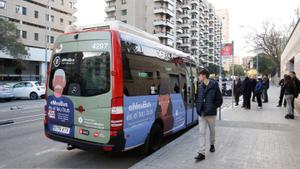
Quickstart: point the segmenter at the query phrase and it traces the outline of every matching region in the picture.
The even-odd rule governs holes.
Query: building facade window
[[[69,2],[69,8],[73,8],[73,3],[71,2]]]
[[[60,18],[60,24],[62,25],[64,23],[64,19],[62,18]]]
[[[22,33],[22,37],[23,39],[27,39],[27,31],[24,31],[23,29]]]
[[[21,14],[22,13],[22,9],[21,6],[17,5],[16,6],[16,13]]]
[[[126,23],[127,23],[127,20],[124,20],[121,22]]]
[[[72,21],[69,21],[69,25],[72,25]]]
[[[22,7],[22,13],[23,15],[27,15],[27,8],[26,7]]]
[[[54,36],[51,36],[50,39],[50,43],[53,44],[54,42]]]
[[[64,0],[61,0],[61,5],[64,5]]]
[[[38,33],[34,33],[34,40],[37,41],[39,40],[39,34]]]
[[[19,29],[17,29],[16,34],[17,37],[20,38],[21,32]]]
[[[127,2],[127,0],[122,0],[122,4],[126,4]]]
[[[39,12],[38,11],[34,11],[34,17],[37,18],[39,17]]]
[[[4,0],[0,0],[0,9],[6,9],[6,1]]]
[[[54,22],[54,17],[55,16],[51,15],[51,21]]]
[[[126,16],[127,14],[127,10],[126,9],[121,11],[123,16]]]

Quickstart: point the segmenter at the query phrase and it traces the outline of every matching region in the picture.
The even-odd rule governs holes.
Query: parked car
[[[35,81],[22,81],[24,82],[19,82],[13,85],[13,91],[15,98],[28,98],[32,100],[39,99],[37,98],[42,98],[45,94],[45,86],[40,83],[41,82]]]
[[[13,91],[11,86],[7,84],[4,84],[0,85],[0,100],[10,101],[15,98],[14,97]]]

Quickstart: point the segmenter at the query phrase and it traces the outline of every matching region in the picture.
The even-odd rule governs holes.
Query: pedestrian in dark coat
[[[251,99],[252,87],[251,82],[249,78],[250,77],[246,77],[242,84],[242,88],[243,100],[244,100],[243,104],[243,108],[248,109],[252,108],[251,107]]]
[[[262,77],[258,77],[258,82],[257,82],[255,91],[255,95],[257,99],[258,107],[259,108],[261,109],[262,107],[262,101],[261,96],[263,92],[264,87],[264,83],[263,82]]]
[[[241,81],[239,77],[236,77],[236,78],[233,83],[234,87],[233,89],[234,91],[235,105],[238,106],[239,104],[239,98],[241,95],[241,85],[242,87]]]
[[[255,102],[256,93],[256,89],[257,81],[255,77],[253,77],[249,80],[251,80],[252,94],[252,101]]]
[[[294,104],[295,98],[297,98],[300,92],[300,82],[296,75],[297,74],[293,71],[289,73],[291,74],[290,75],[296,87],[296,91],[297,95],[295,95],[294,99],[292,101],[292,110],[294,114]]]
[[[268,91],[270,84],[268,75],[265,75],[264,80],[263,78],[264,82],[264,92],[263,94],[264,98],[264,103],[267,103],[268,101]]]
[[[296,96],[297,98],[298,94],[297,88],[295,84],[295,80],[293,80],[291,76],[286,76],[284,82],[284,86],[283,86],[285,98],[287,103],[287,112],[288,112],[286,116],[284,117],[287,119],[294,119],[294,111],[292,105],[293,107],[293,102]]]
[[[286,102],[284,98],[284,87],[283,89],[284,85],[284,79],[286,78],[287,74],[285,74],[283,79],[282,79],[279,81],[280,91],[279,101],[277,107],[281,107],[283,102],[284,99],[284,105],[286,105]]]
[[[206,133],[207,127],[209,128],[210,132],[210,152],[215,152],[215,128],[216,122],[217,108],[221,107],[223,100],[219,85],[216,81],[207,79],[209,78],[209,72],[204,69],[199,72],[199,80],[201,83],[199,87],[196,99],[196,104],[197,112],[199,116],[200,144],[200,150],[195,158],[197,161],[201,161],[205,159],[206,145]]]

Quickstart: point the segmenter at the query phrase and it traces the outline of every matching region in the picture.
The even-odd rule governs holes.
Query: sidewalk
[[[283,118],[286,113],[285,108],[276,108],[279,91],[278,88],[272,87],[269,92],[270,102],[263,105],[263,110],[257,108],[257,103],[252,103],[252,109],[249,111],[234,107],[234,111],[230,108],[223,110],[222,117],[222,121],[217,121],[216,134],[216,153],[206,153],[206,160],[197,163],[194,159],[199,148],[198,140],[199,136],[198,125],[177,139],[165,146],[161,149],[130,168],[133,169],[220,169],[300,169],[300,117],[298,113],[295,120],[287,120]]]

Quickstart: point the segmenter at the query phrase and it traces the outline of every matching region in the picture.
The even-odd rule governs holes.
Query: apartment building
[[[217,63],[218,61],[220,51],[222,23],[218,17],[216,16],[214,6],[205,0],[105,0],[107,4],[105,11],[107,15],[106,21],[115,20],[119,20],[134,26],[147,32],[155,34],[159,38],[161,43],[178,49],[186,53],[190,53],[190,57],[201,64],[213,63]]]
[[[28,56],[22,60],[21,65],[17,63],[13,56],[9,56],[0,52],[0,80],[39,80],[45,78],[46,68],[46,64],[45,59],[49,63],[51,50],[53,48],[53,44],[57,36],[63,33],[66,27],[73,24],[76,20],[74,14],[77,10],[74,6],[77,0],[0,0],[0,17],[12,22],[17,26],[17,34],[20,38],[21,42],[25,45],[28,52]],[[47,59],[46,56],[46,48],[47,48]]]
[[[229,27],[230,25],[229,10],[227,9],[219,9],[217,10],[216,11],[216,15],[221,19],[222,25],[222,39],[223,43],[231,43],[229,42],[230,40],[230,34],[229,30],[230,31]]]

